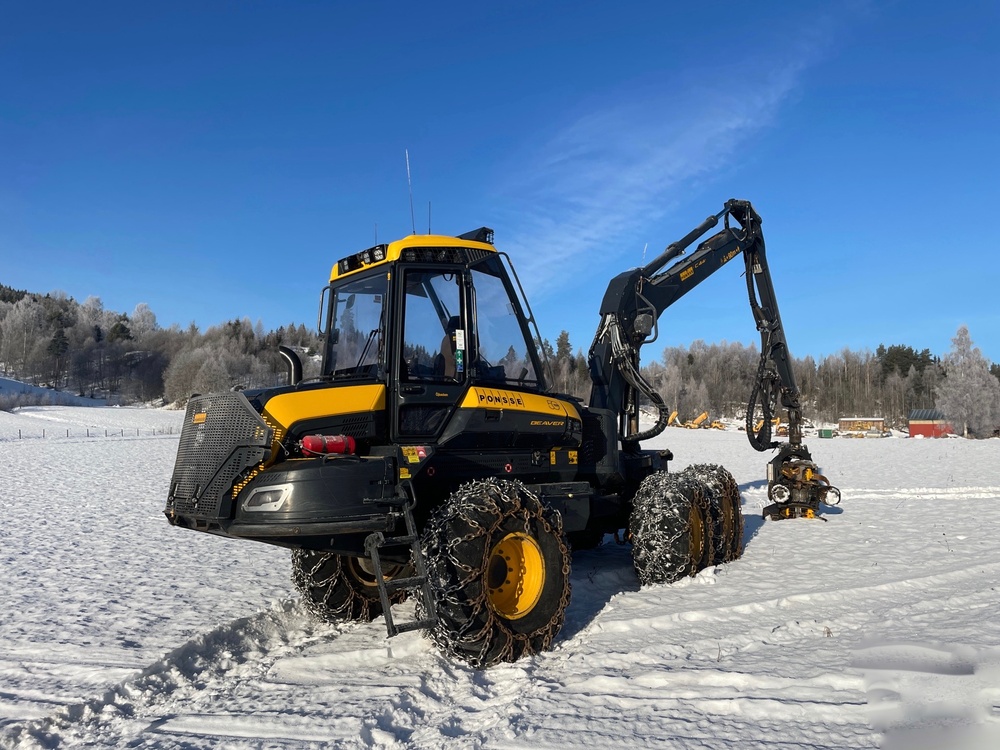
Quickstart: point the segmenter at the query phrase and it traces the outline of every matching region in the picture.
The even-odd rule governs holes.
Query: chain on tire
[[[559,513],[546,506],[520,482],[489,479],[464,484],[431,514],[422,538],[429,580],[434,594],[438,623],[428,635],[443,652],[478,668],[511,661],[546,650],[561,629],[570,598],[570,575],[571,555]]]
[[[645,585],[675,582],[686,576],[693,575],[710,563],[714,538],[708,501],[702,484],[691,475],[656,472],[643,480],[633,500],[633,508],[629,523],[629,531],[632,541],[633,562],[641,584]]]
[[[742,556],[744,524],[741,499],[737,483],[729,471],[720,465],[712,464],[697,464],[686,468],[683,473],[690,475],[703,485],[711,510],[714,535],[714,549],[710,564],[719,564],[735,560]]]
[[[351,558],[331,553],[297,549],[292,552],[292,580],[295,587],[302,595],[305,606],[318,619],[331,623],[350,621],[369,622],[382,614],[382,607],[373,573],[366,569],[367,560],[360,558]],[[387,577],[406,574],[407,566],[393,566],[387,573]],[[393,605],[405,599],[405,590],[390,593],[390,601]]]

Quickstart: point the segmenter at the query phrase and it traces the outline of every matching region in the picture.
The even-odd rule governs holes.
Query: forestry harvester
[[[769,518],[815,517],[822,502],[839,503],[839,492],[821,475],[802,440],[800,402],[766,258],[760,218],[748,201],[733,200],[648,264],[612,278],[601,304],[598,330],[588,355],[592,389],[587,404],[547,386],[537,327],[509,258],[494,247],[492,230],[484,228],[458,236],[413,235],[345,257],[334,265],[320,301],[320,328],[325,340],[320,376],[303,381],[298,356],[288,348],[289,386],[192,396],[188,405],[165,511],[172,526],[291,548],[293,581],[310,612],[328,621],[370,620],[383,614],[388,634],[424,628],[441,650],[478,668],[545,650],[559,632],[570,600],[570,549],[599,545],[605,534],[625,533],[642,584],[668,583],[741,555],[743,521],[738,487],[727,469],[711,463],[668,474],[669,451],[642,449],[641,443],[663,432],[671,416],[639,370],[640,347],[656,338],[659,317],[667,308],[731,259],[743,257],[750,305],[761,339],[761,358],[746,414],[748,438],[756,450],[778,449],[767,466]],[[772,417],[780,406],[787,414],[788,442],[771,442]],[[417,601],[410,620],[397,621],[392,608],[409,595]],[[656,423],[640,429],[640,403],[644,398],[657,409]],[[721,222],[725,225],[684,258],[685,249]]]

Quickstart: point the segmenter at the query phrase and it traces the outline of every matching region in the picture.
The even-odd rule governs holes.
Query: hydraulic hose
[[[669,411],[660,395],[645,379],[635,364],[632,356],[633,350],[626,340],[616,315],[610,314],[606,316],[601,335],[607,336],[611,344],[613,362],[625,381],[637,391],[648,398],[657,407],[658,413],[657,421],[650,429],[621,437],[623,443],[633,444],[659,435],[666,429],[669,419]]]

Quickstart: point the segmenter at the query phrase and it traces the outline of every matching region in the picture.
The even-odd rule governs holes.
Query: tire
[[[688,467],[684,472],[692,476],[704,486],[711,510],[714,535],[714,548],[711,564],[719,564],[736,560],[742,555],[743,547],[744,520],[742,512],[742,503],[737,483],[729,471],[720,465],[710,464],[700,464]]]
[[[692,576],[709,564],[713,548],[713,533],[708,502],[702,484],[687,474],[671,474],[661,471],[646,477],[641,484],[633,500],[633,508],[629,523],[629,533],[632,540],[633,564],[642,585],[673,583],[687,576]]]
[[[422,539],[430,584],[434,594],[437,623],[428,633],[440,650],[479,669],[501,662],[509,662],[546,650],[561,629],[569,602],[571,555],[559,513],[544,505],[520,482],[489,479],[465,484],[431,514]]]
[[[318,619],[331,623],[354,621],[368,622],[381,615],[383,610],[374,574],[367,559],[307,550],[297,549],[292,552],[293,573],[292,578],[294,586],[302,595],[305,606]],[[386,579],[408,574],[411,566],[395,565],[385,567]],[[390,603],[395,604],[405,599],[405,591],[390,592]]]

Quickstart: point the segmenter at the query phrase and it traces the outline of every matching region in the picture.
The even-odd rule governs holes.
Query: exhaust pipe
[[[280,354],[286,361],[288,367],[289,381],[289,385],[297,385],[302,379],[302,364],[300,358],[294,350],[281,344],[278,348]]]

